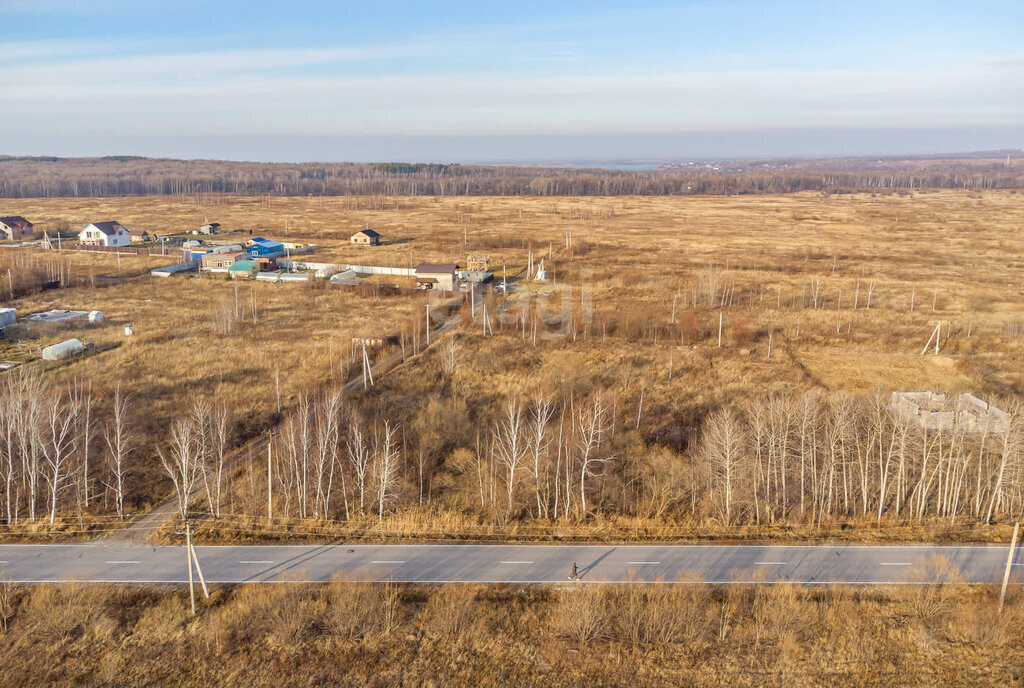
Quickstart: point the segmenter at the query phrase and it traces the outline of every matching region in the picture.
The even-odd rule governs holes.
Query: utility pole
[[[373,386],[372,370],[368,358],[365,341],[365,339],[362,344],[363,381],[364,390],[367,389],[367,382],[369,386]]]
[[[203,575],[200,566],[197,553],[191,539],[188,523],[186,522],[187,545],[188,545],[191,555],[191,559],[194,564],[202,586],[205,598],[209,600],[209,592]]]
[[[430,322],[429,315],[430,307],[429,302],[426,305],[426,346],[429,347],[430,343]]]
[[[272,434],[268,434],[267,455],[267,490],[268,494],[267,509],[267,518],[269,522],[272,518]]]
[[[1004,605],[1004,601],[1014,557],[1014,552],[1019,530],[1019,522],[1015,522],[1014,528],[1010,544],[1002,585],[999,602],[999,613],[1001,613]]]
[[[722,327],[723,317],[722,312],[720,312],[718,332],[718,346],[720,349],[722,342]]]
[[[190,526],[188,521],[186,518],[186,548],[188,571],[191,611],[193,617],[196,613],[195,596],[192,562],[192,550],[190,544]]]

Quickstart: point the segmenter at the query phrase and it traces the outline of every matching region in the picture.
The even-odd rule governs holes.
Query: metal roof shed
[[[233,277],[256,275],[259,271],[259,262],[252,260],[240,260],[231,265],[227,272]]]

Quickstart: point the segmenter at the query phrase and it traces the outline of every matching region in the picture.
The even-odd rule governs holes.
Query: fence
[[[158,255],[162,256],[171,255],[180,255],[181,250],[176,248],[169,251],[163,246],[159,247],[103,246],[76,244],[69,246],[63,246],[58,250],[71,250],[89,252],[116,253],[131,255]]]

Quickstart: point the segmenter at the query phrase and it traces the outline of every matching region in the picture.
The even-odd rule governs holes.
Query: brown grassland
[[[1024,683],[1024,649],[1018,632],[1024,620],[1019,592],[1014,591],[1003,614],[996,613],[997,588],[956,583],[956,573],[940,562],[921,562],[949,584],[863,588],[841,586],[661,584],[640,586],[597,584],[520,588],[515,586],[362,584],[339,580],[323,585],[259,585],[218,587],[191,617],[187,589],[69,584],[3,588],[0,592],[0,684],[11,685],[312,686],[642,685],[647,686],[1015,686]]]
[[[1024,193],[944,190],[891,193],[652,197],[168,197],[18,199],[4,205],[48,232],[103,218],[172,235],[215,220],[229,230],[318,245],[313,261],[405,266],[487,254],[496,273],[518,281],[529,259],[544,259],[550,283],[516,282],[511,296],[485,295],[493,335],[467,305],[430,300],[435,314],[461,318],[422,348],[426,294],[380,277],[361,287],[236,282],[214,277],[151,278],[147,271],[171,258],[0,247],[0,292],[22,315],[51,308],[102,310],[105,323],[10,328],[0,346],[0,360],[24,363],[0,374],[0,535],[9,542],[83,539],[118,531],[133,518],[142,535],[180,543],[174,519],[145,520],[144,513],[172,498],[195,521],[201,542],[264,540],[798,540],[1003,541],[1024,511],[1024,434],[1019,403],[1024,390]],[[1023,600],[1016,584],[998,615],[996,587],[960,583],[956,572],[937,560],[915,564],[942,584],[874,587],[702,584],[518,586],[357,584],[221,586],[190,616],[186,589],[76,584],[17,586],[0,582],[0,685],[347,685],[1004,686],[1024,684]],[[1012,412],[1007,430],[984,435],[920,432],[889,413],[885,391],[971,392]],[[338,390],[361,371],[352,337],[396,335],[400,341],[370,355],[381,364],[373,388]],[[38,348],[70,337],[95,345],[86,356],[57,363],[38,361]],[[121,495],[117,488],[115,396],[129,400]],[[367,225],[384,234],[385,246],[355,249],[346,238]],[[272,430],[274,511],[267,519],[266,436]],[[937,322],[941,322],[940,353],[920,353]],[[192,488],[174,490],[170,475],[191,477]],[[42,292],[31,288],[57,276],[63,287]]]
[[[1014,191],[922,191],[886,194],[810,192],[771,196],[526,198],[364,197],[288,198],[264,197],[157,197],[20,199],[7,205],[45,231],[103,218],[162,233],[179,233],[212,219],[233,230],[319,245],[315,260],[405,266],[423,262],[464,262],[469,253],[486,253],[497,273],[521,278],[530,253],[543,260],[554,284],[520,283],[515,294],[533,298],[533,310],[509,312],[487,337],[468,316],[446,344],[413,357],[413,339],[421,334],[425,294],[409,290],[230,282],[220,278],[150,278],[147,269],[173,260],[148,257],[6,248],[0,256],[19,276],[33,260],[66,277],[65,288],[15,298],[20,315],[52,307],[103,310],[105,325],[18,330],[3,343],[2,359],[28,361],[41,346],[72,336],[109,348],[73,362],[42,368],[51,386],[90,385],[101,428],[116,388],[133,398],[134,453],[126,500],[134,514],[168,497],[171,487],[155,451],[168,443],[171,425],[203,397],[231,407],[231,445],[249,452],[228,467],[222,509],[236,521],[209,525],[207,536],[229,539],[254,528],[323,536],[356,527],[385,536],[468,532],[491,538],[516,529],[524,539],[535,526],[547,536],[657,537],[659,527],[672,526],[669,537],[758,532],[796,538],[822,533],[852,537],[1003,539],[1006,519],[1022,508],[1005,481],[970,497],[968,480],[956,488],[978,505],[973,513],[946,512],[928,497],[921,518],[897,517],[881,528],[870,508],[833,510],[831,490],[825,518],[786,503],[764,516],[757,486],[740,499],[741,517],[722,511],[719,469],[688,462],[711,413],[777,394],[868,395],[877,390],[967,391],[1009,405],[1024,391],[1021,284],[1024,277],[1024,196]],[[372,391],[351,391],[344,404],[359,418],[387,418],[401,430],[401,466],[387,490],[387,508],[356,514],[352,478],[320,509],[297,491],[274,525],[258,523],[265,502],[262,443],[248,443],[281,425],[305,398],[336,386],[359,371],[350,338],[368,334],[402,335],[405,361],[378,379]],[[533,507],[526,466],[503,468],[493,441],[508,398],[530,399],[538,390],[555,396],[566,427],[594,393],[602,394],[602,469],[586,477],[593,502],[576,505],[566,478],[565,519]],[[92,497],[73,499],[68,489],[53,529],[71,536],[89,520],[104,524],[112,509],[99,429],[92,441]],[[367,225],[384,234],[384,247],[351,248],[346,237]],[[920,352],[938,321],[943,333],[938,356]],[[50,529],[22,520],[9,531],[44,536]],[[535,307],[570,313],[552,326]],[[845,501],[857,479],[842,468]],[[977,518],[991,500],[998,518]],[[492,315],[501,307],[500,296],[487,296]],[[127,322],[135,324],[135,337],[121,336]],[[578,442],[566,429],[566,454]],[[693,483],[716,486],[698,493]],[[752,470],[743,480],[759,485]]]

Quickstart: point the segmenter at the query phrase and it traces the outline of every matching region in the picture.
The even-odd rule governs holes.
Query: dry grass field
[[[623,586],[593,585],[522,589],[512,586],[463,585],[449,586],[352,584],[341,580],[324,585],[232,586],[216,588],[192,618],[186,590],[74,584],[15,587],[4,590],[0,636],[0,682],[6,685],[348,686],[611,685],[678,686],[1019,686],[1024,680],[1024,653],[1018,631],[1023,620],[1017,598],[999,615],[996,611],[997,589],[962,585],[877,588],[676,585]]]
[[[440,518],[478,522],[471,467],[465,458],[511,395],[526,398],[541,390],[558,396],[567,406],[599,389],[605,392],[618,465],[670,474],[678,472],[671,458],[652,459],[660,450],[687,453],[709,412],[780,392],[869,393],[875,390],[967,391],[1002,403],[1023,393],[1024,195],[1011,191],[986,193],[947,190],[880,194],[799,194],[772,196],[527,198],[361,197],[328,198],[178,197],[21,199],[5,205],[46,231],[98,219],[116,219],[128,227],[176,234],[215,220],[227,229],[320,246],[313,260],[407,267],[422,262],[465,262],[468,253],[487,254],[496,273],[521,278],[529,256],[544,260],[552,283],[520,282],[504,305],[532,302],[525,325],[513,307],[487,338],[467,316],[446,353],[435,348],[383,375],[371,392],[353,392],[349,405],[401,425],[404,459],[400,494],[407,519]],[[103,310],[106,324],[29,332],[4,342],[1,358],[26,360],[41,346],[72,336],[115,348],[48,370],[45,377],[61,385],[71,380],[89,383],[101,409],[118,386],[135,397],[135,419],[140,438],[132,501],[138,507],[166,497],[170,488],[155,459],[155,449],[199,396],[231,405],[236,445],[278,424],[278,387],[285,416],[302,393],[327,389],[359,370],[350,355],[351,336],[382,333],[416,335],[427,296],[409,290],[384,296],[328,285],[236,284],[221,278],[150,278],[147,269],[173,260],[122,255],[119,268],[113,255],[49,251],[37,260],[61,261],[72,286],[19,298],[12,304],[23,314],[52,307]],[[249,513],[261,502],[252,466],[234,469],[227,490],[234,510]],[[355,249],[347,236],[367,225],[383,234],[385,246]],[[943,323],[940,354],[920,354],[937,322]],[[559,327],[545,324],[535,307],[567,311]],[[44,252],[6,247],[0,255],[9,262]],[[602,497],[627,489],[621,484],[593,483]],[[497,295],[487,296],[492,315],[503,305]],[[425,512],[435,490],[449,495]],[[122,337],[126,322],[135,324],[135,337]]]

